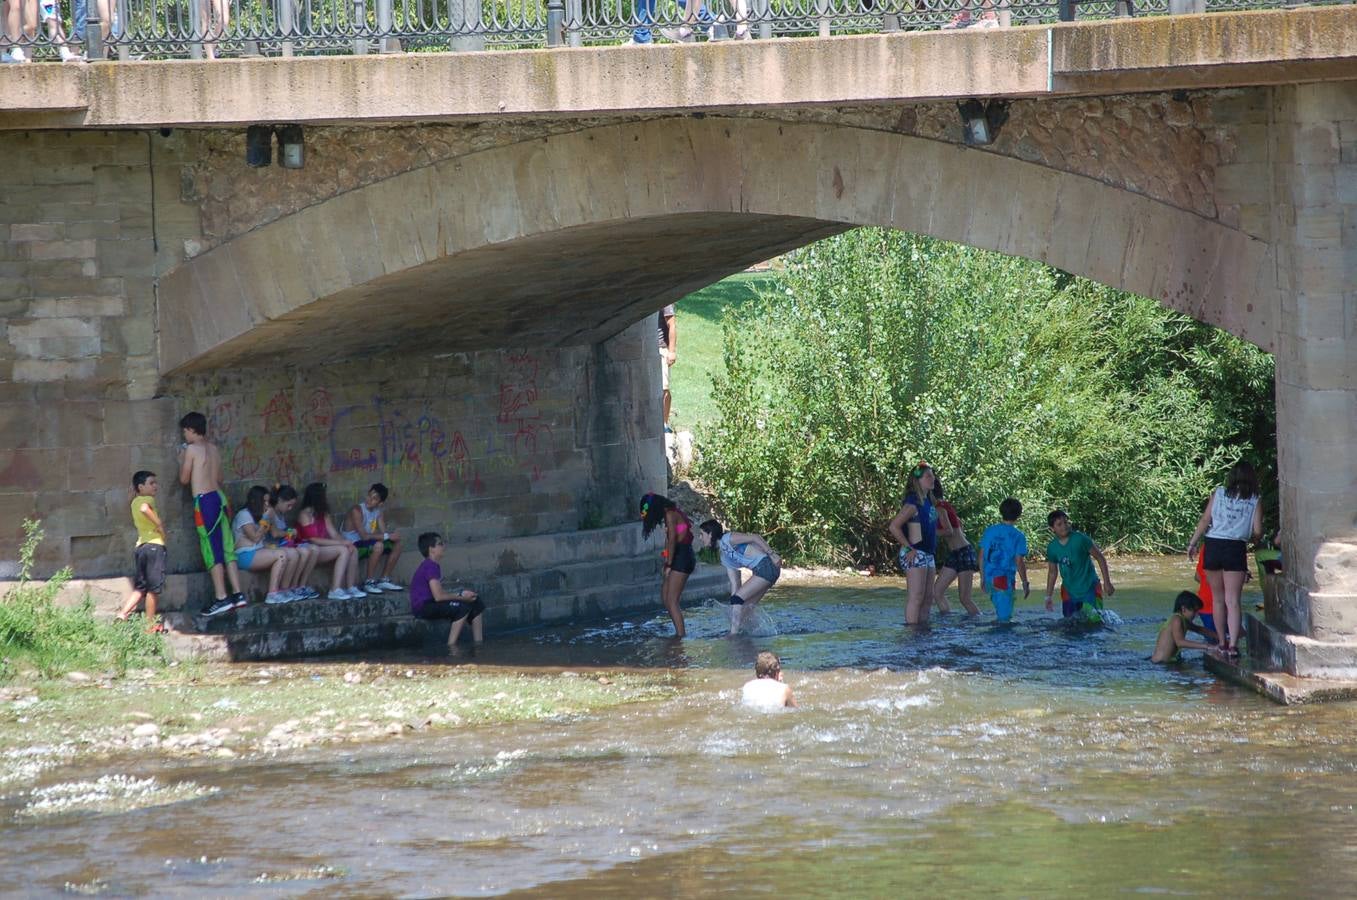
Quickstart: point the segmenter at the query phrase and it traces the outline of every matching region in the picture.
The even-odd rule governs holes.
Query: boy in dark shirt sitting
[[[445,551],[445,545],[437,533],[427,531],[418,537],[418,548],[424,559],[414,574],[409,587],[412,614],[418,618],[429,620],[448,619],[452,623],[447,643],[450,649],[454,647],[465,623],[471,621],[473,642],[479,645],[483,640],[483,625],[481,616],[486,607],[474,591],[463,588],[451,593],[442,587],[440,561]]]

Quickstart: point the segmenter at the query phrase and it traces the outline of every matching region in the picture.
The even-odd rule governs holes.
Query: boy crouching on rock
[[[428,620],[448,620],[452,623],[447,644],[453,649],[465,623],[471,621],[473,642],[479,645],[483,640],[483,625],[481,616],[486,607],[474,591],[463,589],[450,593],[442,587],[440,562],[445,550],[445,545],[438,533],[426,532],[418,537],[418,548],[424,559],[416,570],[409,587],[412,614],[417,618]]]

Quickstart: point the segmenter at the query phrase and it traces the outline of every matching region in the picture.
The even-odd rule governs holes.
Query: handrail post
[[[100,60],[104,59],[104,49],[102,31],[102,24],[99,16],[97,3],[92,0],[87,7],[87,15],[85,29],[85,46],[86,58],[90,61]]]
[[[548,48],[560,46],[564,43],[564,7],[563,0],[548,0],[547,7],[547,29],[546,40]]]
[[[204,36],[204,30],[202,26],[202,0],[188,0],[189,8],[189,20],[191,37],[190,44],[190,59],[199,60],[204,58],[203,40]]]
[[[583,18],[583,0],[566,0],[566,43],[573,48],[583,46],[583,37],[581,29]]]
[[[377,47],[378,53],[385,53],[392,52],[390,37],[393,21],[393,7],[392,0],[376,0],[376,18],[378,41]]]
[[[1058,0],[1058,16],[1060,21],[1069,22],[1075,20],[1075,12],[1076,0]]]
[[[770,0],[753,0],[753,17],[757,23],[757,38],[765,40],[772,38],[773,32],[770,11]]]
[[[290,57],[294,55],[294,43],[292,39],[297,33],[294,0],[279,0],[278,13],[281,37],[280,48],[283,57]]]

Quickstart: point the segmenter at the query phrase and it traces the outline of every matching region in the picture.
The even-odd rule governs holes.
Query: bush
[[[723,330],[725,373],[712,379],[719,422],[703,433],[698,475],[714,490],[734,527],[762,531],[781,551],[804,562],[883,563],[894,553],[885,525],[898,509],[908,470],[924,458],[937,468],[953,501],[973,532],[996,520],[998,502],[1011,494],[1024,502],[1023,525],[1036,546],[1045,545],[1045,511],[1058,504],[1101,542],[1139,551],[1185,544],[1209,488],[1241,453],[1267,468],[1273,458],[1272,359],[1249,345],[1149,301],[1076,278],[1038,263],[899,232],[861,228],[794,252],[778,282]]]
[[[43,584],[29,582],[35,554],[44,534],[37,521],[24,521],[25,540],[22,547],[19,582],[0,599],[0,680],[12,677],[21,663],[33,667],[48,677],[81,668],[112,669],[121,674],[129,667],[156,664],[164,661],[164,643],[159,635],[149,634],[140,625],[130,622],[108,621],[95,618],[92,599],[87,594],[79,605],[68,607],[58,606],[56,598],[71,577],[70,568],[64,568]]]

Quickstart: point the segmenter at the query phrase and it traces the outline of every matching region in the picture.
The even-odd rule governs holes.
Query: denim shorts
[[[753,575],[774,584],[779,579],[781,572],[781,568],[772,561],[768,556],[764,556],[754,567],[752,570]]]

